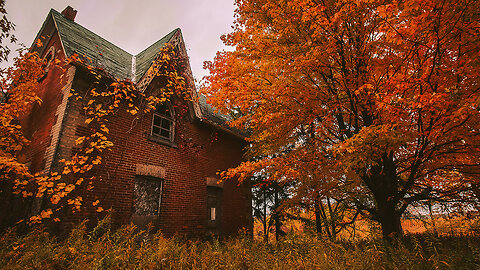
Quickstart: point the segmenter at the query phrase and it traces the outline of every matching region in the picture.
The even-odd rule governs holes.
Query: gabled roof
[[[208,105],[206,96],[200,94],[199,99],[199,104],[202,111],[202,115],[213,123],[220,126],[224,127],[228,127],[228,126],[227,122],[231,120],[232,120],[232,118],[226,115],[215,113],[215,108],[209,104]]]
[[[53,23],[58,33],[67,58],[75,54],[91,60],[91,65],[102,68],[111,75],[119,79],[140,80],[154,62],[155,58],[163,46],[170,41],[180,29],[178,28],[174,30],[135,56],[131,54],[89,30],[71,20],[65,18],[62,14],[55,10],[51,9],[34,42],[39,38],[43,31],[49,24]],[[242,138],[245,137],[245,133],[228,126],[229,117],[215,112],[214,108],[207,104],[205,96],[201,96],[199,100],[199,105],[203,119],[200,120],[205,121],[217,127]],[[135,69],[132,68],[132,62],[135,62]],[[135,74],[132,74],[132,70],[135,70]]]
[[[108,41],[77,23],[66,18],[62,14],[51,8],[47,19],[52,18],[59,35],[67,57],[77,54],[86,58],[91,59],[92,63],[86,63],[98,67],[104,68],[110,74],[119,79],[124,79],[141,78],[151,65],[162,47],[173,37],[176,32],[180,30],[179,28],[174,30],[135,56],[135,74],[132,74],[132,60],[134,56],[112,43]]]
[[[55,10],[51,9],[50,13],[53,18],[66,54],[69,57],[76,53],[80,56],[84,56],[90,58],[92,61],[92,65],[103,68],[109,73],[114,76],[121,79],[132,78],[132,55],[124,50],[87,29],[76,23],[67,19],[61,14]]]
[[[176,32],[181,30],[177,28],[144,50],[135,56],[136,60],[136,78],[139,79],[141,78],[152,64],[160,50],[167,42],[169,42]]]

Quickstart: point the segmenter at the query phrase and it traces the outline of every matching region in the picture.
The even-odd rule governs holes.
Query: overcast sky
[[[177,27],[181,27],[194,75],[197,80],[208,74],[203,68],[203,61],[212,60],[216,52],[225,48],[220,40],[221,35],[232,31],[234,8],[234,0],[6,0],[6,6],[9,20],[16,24],[15,34],[20,42],[30,46],[51,8],[61,12],[68,4],[77,10],[76,22],[132,54],[138,53]]]

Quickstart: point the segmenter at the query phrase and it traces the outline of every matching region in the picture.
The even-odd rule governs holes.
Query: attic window
[[[174,138],[174,117],[173,110],[170,104],[166,103],[158,105],[156,110],[153,115],[151,133],[152,137],[169,142],[173,142]]]
[[[45,55],[43,59],[42,70],[43,68],[44,72],[40,80],[45,78],[47,75],[50,68],[52,62],[55,57],[55,48],[53,47],[51,47],[47,53]]]

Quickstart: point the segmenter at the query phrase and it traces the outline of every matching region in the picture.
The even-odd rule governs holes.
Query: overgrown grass
[[[365,240],[354,242],[334,242],[316,237],[307,233],[288,235],[277,243],[269,244],[253,240],[245,235],[223,241],[194,241],[177,238],[166,238],[159,234],[149,237],[135,231],[134,227],[126,226],[116,231],[111,231],[108,220],[103,220],[92,232],[86,232],[84,224],[78,227],[64,240],[59,240],[45,231],[37,230],[23,236],[16,236],[12,230],[6,233],[0,238],[0,268],[5,269],[480,269],[480,236],[447,236],[437,237],[427,234],[414,236],[410,235],[401,243],[388,244],[380,240]]]

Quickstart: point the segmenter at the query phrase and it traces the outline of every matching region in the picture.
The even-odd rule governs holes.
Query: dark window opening
[[[47,55],[44,60],[43,68],[47,70],[51,63],[51,62],[53,59],[53,51],[50,51]]]
[[[43,61],[42,68],[44,72],[42,76],[38,79],[40,80],[44,79],[47,75],[49,71],[51,64],[55,56],[55,54],[54,56],[55,50],[52,46],[50,49],[43,59]]]
[[[212,229],[219,229],[220,222],[221,216],[221,199],[222,189],[217,187],[207,186],[207,223],[209,228]]]
[[[151,134],[153,137],[168,141],[173,143],[174,137],[174,116],[173,111],[169,105],[170,104],[160,104],[153,115]]]

